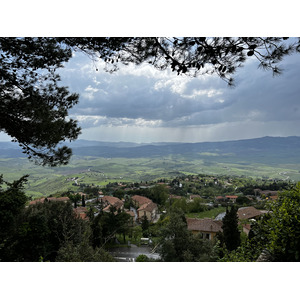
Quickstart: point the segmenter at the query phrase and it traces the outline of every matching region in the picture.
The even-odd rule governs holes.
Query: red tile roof
[[[251,224],[243,224],[242,226],[249,231],[250,231],[251,227]]]
[[[132,217],[135,217],[135,213],[132,211],[125,210],[127,211],[124,211]]]
[[[123,206],[123,203],[119,198],[111,196],[104,196],[102,199],[102,201],[107,201],[109,205],[112,205],[117,206],[122,204]]]
[[[87,218],[87,213],[88,211],[86,207],[76,207],[78,208],[74,208],[74,210],[77,216],[78,217],[82,219],[87,219],[88,217]]]
[[[144,204],[146,203],[150,203],[153,201],[149,199],[149,198],[137,195],[134,195],[132,198],[132,200],[136,202],[140,207]]]
[[[222,228],[222,221],[219,221],[208,218],[201,219],[191,218],[186,218],[187,222],[188,230],[204,232],[216,232],[223,231]]]
[[[256,207],[249,206],[251,207],[243,207],[239,208],[237,214],[238,214],[238,218],[242,220],[247,219],[249,219],[262,215],[263,213],[255,208]]]
[[[57,197],[59,198],[53,197],[47,197],[48,201],[63,201],[65,202],[70,200],[69,197]],[[32,201],[31,200],[29,204],[44,203],[46,198],[41,198],[39,199],[37,199]]]
[[[142,211],[142,210],[146,211],[151,212],[158,207],[157,206],[155,203],[151,202],[152,203],[146,203],[141,206],[138,210],[138,211]]]

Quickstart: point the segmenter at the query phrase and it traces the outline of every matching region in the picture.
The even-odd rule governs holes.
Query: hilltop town
[[[110,247],[121,246],[131,247],[146,244],[152,249],[158,249],[161,239],[161,231],[170,217],[170,213],[175,210],[182,212],[186,220],[186,229],[195,236],[200,236],[203,241],[210,242],[212,247],[223,232],[223,220],[230,207],[237,207],[237,225],[242,239],[246,239],[251,229],[251,225],[263,215],[269,213],[267,203],[277,200],[279,193],[291,184],[282,180],[254,179],[243,177],[200,175],[182,175],[171,180],[161,179],[156,181],[133,183],[117,182],[102,186],[81,184],[79,193],[70,191],[33,200],[28,203],[29,206],[47,202],[56,202],[71,203],[76,216],[87,222],[94,222],[103,215],[110,216],[122,228],[113,230],[116,224],[112,225],[106,237],[105,245]],[[127,260],[136,260],[139,256],[137,252],[133,258]],[[146,254],[146,260],[150,259]]]

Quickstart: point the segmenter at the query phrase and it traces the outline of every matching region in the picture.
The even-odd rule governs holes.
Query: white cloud
[[[90,85],[86,88],[85,87],[83,94],[82,92],[82,97],[83,97],[89,100],[93,100],[95,97],[95,93],[96,93],[100,90],[96,88],[95,88]]]
[[[96,65],[78,56],[70,61],[70,66],[65,67],[63,79],[72,91],[81,93],[80,102],[72,111],[72,115],[81,116],[80,124],[91,132],[93,126],[110,126],[110,131],[117,135],[118,130],[122,128],[121,132],[141,132],[154,139],[155,134],[161,132],[165,134],[157,135],[163,139],[188,137],[190,132],[190,139],[207,137],[207,139],[254,136],[262,133],[266,134],[280,132],[295,132],[288,122],[293,121],[297,123],[300,118],[300,104],[298,98],[300,87],[298,83],[300,66],[299,61],[299,56],[286,59],[287,69],[283,75],[273,78],[271,73],[258,70],[256,63],[249,63],[237,72],[236,79],[236,87],[232,89],[227,86],[225,82],[215,76],[205,76],[198,78],[179,76],[169,71],[159,71],[148,65],[121,67],[119,71],[113,74],[106,73],[102,69],[104,65]],[[265,124],[272,124],[275,128]],[[75,65],[78,70],[74,72]]]

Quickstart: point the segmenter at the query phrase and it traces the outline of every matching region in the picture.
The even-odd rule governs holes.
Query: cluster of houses
[[[258,189],[254,189],[255,196],[248,196],[246,197],[250,199],[248,200],[254,200],[252,199],[261,200],[263,199],[268,200],[276,200],[278,197],[278,191],[264,190]],[[227,195],[225,196],[219,196],[215,197],[215,200],[218,202],[227,202],[236,203],[238,196],[234,195]]]
[[[150,221],[155,221],[158,216],[158,206],[149,198],[137,195],[132,196],[132,201],[135,206],[128,209],[124,209],[124,204],[125,200],[120,200],[119,198],[111,196],[107,196],[101,195],[99,198],[103,208],[103,212],[109,212],[112,206],[116,209],[116,214],[118,210],[124,211],[129,214],[133,221],[140,221],[144,216]]]
[[[223,232],[222,226],[223,224],[222,220],[218,219],[205,218],[203,219],[191,218],[187,218],[187,222],[188,230],[192,231],[195,234],[201,234],[203,238],[211,240],[215,237],[218,232]],[[239,208],[237,212],[239,223],[242,227],[244,233],[248,235],[251,228],[251,221],[256,220],[264,214],[268,212],[264,210],[259,210],[252,206],[247,207],[243,207]]]
[[[159,217],[157,204],[147,197],[136,195],[132,196],[131,199],[134,207],[127,209],[124,207],[125,201],[124,199],[120,199],[116,197],[103,195],[100,191],[96,202],[101,203],[101,208],[103,212],[111,212],[111,207],[115,207],[115,213],[121,210],[130,215],[132,223],[141,222],[142,218],[146,217],[148,221],[155,222]],[[204,239],[212,240],[218,232],[222,232],[222,218],[211,219],[209,218],[200,219],[192,218],[187,218],[187,222],[188,230],[196,234],[201,234]],[[243,231],[248,235],[251,228],[251,221],[255,220],[265,213],[267,211],[259,210],[252,206],[239,208],[237,213],[239,221]],[[277,199],[278,193],[277,191],[255,189],[255,199],[262,199],[273,200]],[[51,197],[47,198],[42,198],[30,202],[30,204],[42,203],[48,201],[61,201],[65,202],[70,200],[68,197]],[[216,203],[227,202],[235,203],[238,197],[235,195],[227,195],[223,196],[217,196],[215,199]],[[88,209],[84,206],[79,206],[73,209],[74,211],[79,218],[87,219]],[[189,195],[188,202],[194,201],[195,198],[202,197],[199,195]],[[170,195],[170,198],[180,198],[180,196]],[[78,193],[82,196],[86,198],[86,194],[82,193]]]
[[[139,222],[145,216],[148,221],[155,221],[158,217],[158,206],[150,199],[146,197],[140,196],[138,195],[132,196],[132,201],[135,207],[136,208],[126,209],[124,207],[124,200],[120,200],[119,198],[111,196],[104,196],[100,191],[98,200],[101,204],[101,208],[103,212],[111,212],[111,207],[115,207],[115,214],[120,210],[124,211],[129,214],[132,219],[132,222],[137,221]],[[48,201],[59,201],[66,202],[70,200],[69,197],[49,197],[47,198],[41,198],[36,200],[30,201],[30,205],[47,202]],[[73,209],[77,216],[83,219],[87,219],[88,210],[86,206],[79,206]],[[86,194],[82,193],[77,193],[82,196],[86,197]]]

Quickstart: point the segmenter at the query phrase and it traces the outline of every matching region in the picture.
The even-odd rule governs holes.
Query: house
[[[145,203],[140,207],[139,207],[137,211],[139,221],[144,216],[146,216],[149,221],[153,221],[156,217],[158,212],[158,208],[156,204],[151,201],[150,203]]]
[[[49,201],[59,201],[66,202],[70,200],[69,197],[45,197],[47,198],[42,198],[31,201],[30,202],[29,204],[32,205],[30,204],[42,203]]]
[[[189,201],[192,202],[196,199],[201,199],[201,196],[199,195],[190,195],[189,197]]]
[[[251,207],[242,207],[238,209],[237,214],[240,221],[239,222],[239,223],[242,227],[243,232],[247,234],[248,235],[250,231],[251,227],[251,223],[250,220],[257,219],[261,216],[266,213],[269,213],[269,211],[265,210],[259,210],[254,207],[250,206]]]
[[[200,233],[203,237],[205,239],[213,240],[217,233],[219,232],[223,232],[222,225],[222,221],[212,219],[208,218],[201,219],[193,218],[187,218],[187,224],[188,230],[192,231],[192,233],[196,234]]]
[[[278,199],[278,195],[269,195],[271,196],[267,196],[266,199],[267,200],[273,200],[273,201]]]
[[[222,196],[219,196],[215,197],[215,199],[217,202],[221,202],[225,201],[225,198]]]
[[[117,209],[115,210],[122,209],[123,209],[124,205],[123,200],[122,202],[119,198],[111,196],[105,196],[101,198],[102,204],[103,202],[103,207],[104,207],[103,211],[109,211],[109,207],[112,206],[113,206]]]
[[[77,217],[80,218],[84,220],[88,220],[87,213],[88,211],[86,207],[85,207],[79,206],[81,207],[74,208],[74,212],[75,212]]]
[[[125,213],[127,213],[130,217],[130,218],[129,222],[128,222],[130,226],[133,226],[135,219],[135,213],[132,211],[127,209],[123,211],[125,211]]]
[[[278,195],[278,191],[267,190],[255,189],[254,190],[255,196],[259,196],[258,195],[263,198],[270,200],[274,200],[277,199]]]
[[[264,213],[252,206],[248,207],[243,207],[239,208],[237,213],[240,220],[255,219],[262,215]]]
[[[243,232],[247,234],[248,235],[251,229],[251,224],[242,224],[242,228]]]
[[[110,196],[102,196],[100,200],[102,204],[103,210],[103,212],[110,212],[110,208],[113,207],[117,208],[116,209],[115,215],[119,209],[123,209],[124,205],[123,201],[116,197]]]
[[[132,200],[133,202],[136,207],[140,207],[145,204],[148,203],[152,203],[152,199],[151,201],[149,198],[137,195],[134,195],[132,198]]]
[[[260,192],[261,195],[266,197],[271,196],[277,196],[278,194],[278,192],[276,191],[268,190],[264,190]]]
[[[226,195],[225,198],[226,200],[231,202],[235,203],[237,198],[238,198],[238,196],[232,195]]]

